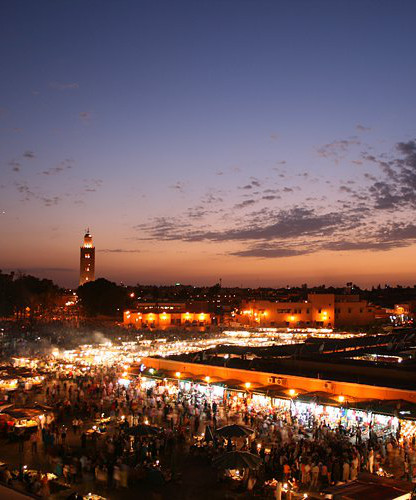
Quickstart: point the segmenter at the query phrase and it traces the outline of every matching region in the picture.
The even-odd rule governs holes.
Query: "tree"
[[[90,316],[102,315],[113,316],[118,316],[126,308],[129,301],[128,294],[125,287],[118,286],[118,285],[103,278],[100,278],[96,280],[85,284],[79,287],[77,293],[81,303],[84,308],[86,313]]]
[[[21,275],[16,278],[14,273],[9,274],[5,274],[0,271],[0,316],[9,316],[13,314],[24,314],[28,307],[32,313],[42,314],[56,306],[61,293],[61,289],[50,280],[44,279],[40,279],[30,275]]]

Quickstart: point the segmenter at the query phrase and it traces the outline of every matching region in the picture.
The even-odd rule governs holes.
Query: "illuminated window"
[[[85,254],[85,258],[88,259],[90,259],[90,254]]]

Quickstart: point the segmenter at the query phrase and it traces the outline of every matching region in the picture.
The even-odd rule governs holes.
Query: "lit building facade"
[[[83,245],[80,249],[80,274],[79,285],[81,286],[87,283],[95,280],[95,248],[93,245],[93,241],[92,236],[88,229],[84,237],[84,241]]]
[[[309,294],[307,300],[302,302],[243,301],[239,313],[234,317],[234,321],[243,325],[252,326],[301,328],[314,327],[329,328],[347,326],[362,326],[370,324],[375,321],[375,307],[368,304],[357,295],[313,294]]]
[[[188,304],[180,302],[171,302],[155,303],[148,302],[144,303],[137,303],[136,309],[124,311],[123,325],[138,328],[146,327],[151,328],[164,329],[178,327],[206,327],[213,324],[213,315],[206,312],[206,308],[202,307],[203,303]]]

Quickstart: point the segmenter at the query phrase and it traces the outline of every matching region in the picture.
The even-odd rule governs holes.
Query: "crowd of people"
[[[185,385],[175,380],[152,379],[141,376],[120,376],[126,367],[95,365],[80,375],[63,370],[44,382],[42,394],[35,396],[42,399],[44,404],[53,409],[54,419],[50,415],[40,421],[38,430],[29,434],[28,441],[19,440],[19,454],[34,463],[38,462],[75,490],[105,492],[146,484],[149,488],[160,489],[169,481],[181,481],[181,472],[178,468],[178,457],[196,453],[209,459],[231,450],[248,451],[262,458],[262,466],[246,476],[246,486],[251,490],[255,485],[259,488],[270,479],[291,483],[300,491],[320,491],[331,485],[356,479],[361,471],[390,473],[398,478],[412,480],[416,470],[416,456],[414,442],[400,442],[393,433],[383,440],[370,433],[370,439],[364,439],[357,427],[352,435],[340,423],[335,428],[322,419],[315,418],[312,409],[300,416],[286,407],[263,406],[254,404],[248,392],[238,398],[225,391],[223,396],[216,395],[205,386],[203,390],[196,384]],[[246,437],[223,439],[215,430],[227,424],[240,424],[251,428],[254,432]],[[44,497],[49,495],[48,475],[31,475],[30,491]],[[7,469],[3,469],[3,481],[11,482]],[[20,395],[28,401],[33,397],[29,393]]]

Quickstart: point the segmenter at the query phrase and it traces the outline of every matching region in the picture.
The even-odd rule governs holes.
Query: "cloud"
[[[48,207],[58,205],[61,200],[62,199],[58,196],[49,197],[45,196],[41,196],[40,199],[44,205],[44,206]]]
[[[74,90],[79,88],[79,84],[76,82],[66,82],[68,83],[54,81],[49,83],[49,87],[58,90]]]
[[[253,199],[247,199],[249,200],[245,200],[240,203],[234,205],[234,209],[242,209],[252,205],[256,203],[258,201]]]
[[[337,163],[346,156],[349,151],[351,147],[360,145],[361,141],[354,137],[353,138],[338,140],[333,141],[322,146],[317,150],[318,155],[323,158],[333,160]]]
[[[133,228],[141,233],[137,238],[158,241],[167,241],[228,243],[239,244],[230,254],[242,257],[277,258],[301,255],[324,251],[387,251],[416,243],[416,225],[412,223],[416,206],[416,140],[397,142],[388,153],[376,154],[372,151],[355,151],[363,165],[363,170],[349,179],[333,180],[329,186],[322,184],[328,192],[328,197],[314,191],[306,193],[303,205],[289,204],[290,197],[286,197],[284,207],[276,207],[281,195],[298,189],[297,185],[274,187],[270,180],[251,177],[247,183],[220,193],[211,189],[200,200],[198,205],[188,208],[180,215],[173,217],[159,217]],[[356,137],[343,141],[336,141],[336,147],[343,151],[360,144]],[[290,173],[290,178],[305,178],[302,184],[311,183],[315,177],[299,173]],[[180,190],[183,184],[178,182],[173,188]],[[240,197],[239,203],[235,203],[236,194]],[[204,225],[199,221],[205,216]],[[223,203],[220,210],[217,205]],[[214,209],[207,205],[215,205]],[[330,201],[337,192],[335,199]]]
[[[261,199],[269,201],[279,199],[281,199],[281,196],[275,195],[265,195],[261,197],[263,198]]]
[[[39,273],[43,275],[46,273],[51,272],[76,272],[77,270],[72,268],[56,267],[33,267],[29,268],[21,268],[17,269],[15,268],[11,268],[5,269],[7,272],[16,271],[16,270],[22,273]]]
[[[30,188],[26,182],[15,182],[14,184],[18,192],[23,195],[23,199],[24,201],[28,201],[32,199],[37,197],[34,191]]]
[[[239,189],[248,190],[255,188],[257,188],[261,186],[261,181],[258,179],[254,177],[251,177],[249,182],[250,183],[243,186],[239,187]]]
[[[12,160],[7,164],[12,167],[12,171],[17,172],[19,172],[21,168],[21,163],[16,160]]]
[[[232,255],[242,257],[272,258],[281,258],[290,257],[308,254],[312,250],[304,249],[287,248],[278,246],[274,247],[267,247],[263,248],[260,246],[256,246],[249,249],[237,251],[230,254]]]
[[[339,191],[347,193],[352,193],[354,192],[353,189],[348,186],[344,185],[342,185],[339,187]]]
[[[379,237],[386,241],[395,242],[399,242],[405,240],[412,240],[416,239],[416,225],[412,223],[407,224],[394,224],[380,230]]]
[[[205,209],[203,205],[199,206],[193,207],[188,208],[185,215],[191,219],[201,219],[205,216],[210,213],[210,211]]]
[[[36,158],[36,156],[34,152],[30,150],[26,150],[23,154],[23,157],[28,159],[32,159]]]
[[[376,156],[367,152],[362,152],[362,159],[379,167],[381,176],[377,177],[370,174],[364,174],[365,178],[374,182],[368,188],[368,195],[370,200],[372,200],[374,208],[378,210],[396,210],[400,208],[416,209],[416,140],[411,140],[406,142],[398,142],[394,148],[393,154]]]
[[[89,122],[92,116],[91,112],[87,111],[81,111],[83,112],[79,112],[79,116],[81,120],[85,122]]]
[[[127,249],[118,248],[114,249],[98,249],[97,251],[101,253],[141,253],[141,251],[136,249]]]
[[[73,166],[73,160],[69,159],[68,159],[61,161],[56,167],[52,167],[43,171],[42,170],[42,174],[47,175],[54,175],[64,171],[72,168]]]
[[[319,234],[324,231],[329,234],[342,224],[346,217],[338,213],[330,213],[318,214],[312,209],[296,207],[289,210],[281,210],[268,216],[264,210],[255,214],[254,222],[248,217],[247,222],[242,227],[219,231],[212,230],[202,231],[191,228],[181,232],[179,228],[183,227],[177,219],[158,218],[149,225],[136,226],[136,228],[146,232],[151,239],[193,241],[208,241],[219,242],[224,241],[263,240],[296,238],[302,236]]]
[[[224,201],[222,197],[223,196],[218,195],[218,191],[211,192],[213,191],[209,191],[200,199],[201,203],[208,205],[212,204],[216,204],[217,205],[223,202]]]
[[[174,184],[169,186],[169,188],[180,192],[184,192],[185,187],[185,183],[181,182],[182,181],[178,181]]]
[[[371,131],[372,129],[369,127],[367,127],[361,124],[357,124],[356,126],[356,130],[360,131],[361,132]]]
[[[103,183],[103,179],[84,179],[84,192],[95,192],[101,187]]]
[[[334,241],[323,244],[320,248],[324,250],[339,251],[360,251],[364,250],[383,251],[387,251],[398,246],[405,246],[401,244],[397,245],[392,242],[382,241],[350,241],[342,240],[340,241]]]

